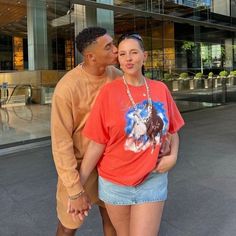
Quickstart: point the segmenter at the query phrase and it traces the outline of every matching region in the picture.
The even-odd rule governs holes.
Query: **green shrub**
[[[172,79],[172,75],[169,73],[164,73],[164,80],[171,80]]]
[[[197,79],[201,79],[203,77],[203,73],[202,72],[198,72],[197,74],[196,72],[195,78]]]
[[[184,79],[188,78],[188,73],[184,72],[182,72],[179,77],[180,79]]]
[[[212,78],[214,75],[214,73],[213,72],[209,72],[208,77],[208,78]]]
[[[226,77],[228,74],[228,72],[224,70],[225,71],[221,71],[219,74],[219,76],[224,77]]]
[[[236,76],[236,70],[232,71],[230,73],[231,76]]]

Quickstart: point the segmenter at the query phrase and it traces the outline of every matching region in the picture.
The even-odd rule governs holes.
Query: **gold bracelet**
[[[71,196],[69,196],[70,201],[71,200],[75,200],[82,196],[85,192],[85,190],[82,190],[82,191],[75,195]]]

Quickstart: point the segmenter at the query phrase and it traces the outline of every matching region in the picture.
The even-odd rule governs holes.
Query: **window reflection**
[[[51,98],[56,84],[67,71],[75,67],[82,59],[76,50],[74,39],[76,34],[83,28],[87,26],[99,25],[107,28],[109,33],[114,36],[115,41],[122,33],[136,31],[143,37],[144,43],[149,56],[145,65],[147,77],[155,79],[173,78],[177,80],[182,72],[192,78],[201,71],[206,78],[210,72],[216,76],[222,71],[233,72],[236,66],[236,36],[235,32],[236,20],[236,1],[192,0],[106,0],[93,0],[89,6],[76,4],[77,1],[63,0],[28,0],[14,1],[0,0],[0,88],[6,81],[11,88],[28,85],[30,86],[32,95],[22,107],[22,113],[19,113],[21,107],[8,110],[1,108],[0,130],[15,128],[15,121],[22,125],[23,120],[33,128],[39,126],[31,120],[33,113],[43,108],[45,113],[42,124],[46,124],[46,132],[42,135],[49,135],[50,105]],[[219,100],[219,87],[217,82],[212,82],[204,88],[212,88],[211,98],[214,102]],[[9,96],[2,92],[0,97],[1,103]],[[189,94],[193,92],[193,81],[190,87],[185,87]],[[98,8],[100,3],[109,5],[109,9]],[[203,98],[195,94],[190,98],[199,101]],[[171,91],[177,93],[177,87],[170,85]],[[14,117],[14,121],[10,121],[9,114]],[[234,81],[226,83],[235,86]],[[183,89],[185,82],[181,81]],[[37,21],[37,17],[44,19]],[[181,95],[185,99],[190,99],[185,96]],[[34,110],[32,115],[30,109]]]

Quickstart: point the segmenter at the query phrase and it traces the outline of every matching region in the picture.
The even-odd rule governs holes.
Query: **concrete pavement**
[[[207,109],[183,114],[186,124],[180,133],[181,143],[179,157],[177,165],[169,174],[169,196],[164,211],[160,232],[160,236],[234,236],[236,231],[236,142],[236,104],[230,104],[225,106]],[[57,222],[55,208],[56,174],[49,145],[19,152],[0,156],[0,236],[54,236]],[[82,228],[78,231],[77,236],[102,236],[101,224],[97,208],[94,207]]]

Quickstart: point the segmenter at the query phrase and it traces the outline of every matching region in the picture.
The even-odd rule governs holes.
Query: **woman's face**
[[[136,39],[128,38],[130,39],[125,39],[121,41],[118,47],[118,60],[120,64],[120,68],[122,69],[125,74],[132,75],[142,73],[142,68],[143,64],[147,57],[147,53],[142,50],[139,43]]]

